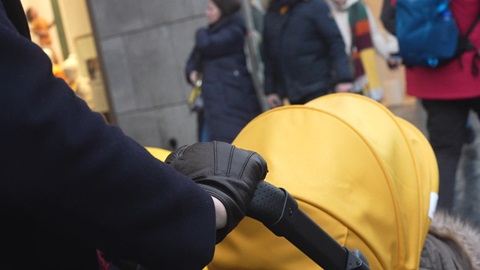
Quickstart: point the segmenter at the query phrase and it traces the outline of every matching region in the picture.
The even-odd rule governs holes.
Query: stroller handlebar
[[[264,223],[267,227],[273,225],[278,222],[281,218],[283,214],[284,208],[282,205],[286,200],[286,191],[271,184],[262,180],[258,185],[250,205],[247,211],[247,215],[252,218]]]
[[[353,252],[339,244],[312,220],[299,208],[297,202],[286,190],[277,187],[262,180],[258,185],[247,213],[248,216],[263,223],[266,227],[276,235],[284,237],[324,269],[331,270],[369,270],[368,263],[362,254],[357,250]]]

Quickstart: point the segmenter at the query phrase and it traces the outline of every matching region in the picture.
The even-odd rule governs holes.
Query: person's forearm
[[[227,215],[225,206],[216,198],[214,197],[212,197],[214,204],[215,208],[216,224],[216,229],[220,229],[225,227],[227,222]]]

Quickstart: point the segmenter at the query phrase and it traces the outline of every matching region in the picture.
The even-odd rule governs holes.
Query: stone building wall
[[[172,139],[177,140],[178,146],[196,141],[196,115],[189,112],[187,102],[190,89],[184,78],[184,66],[194,42],[194,33],[196,28],[206,23],[204,12],[208,0],[88,0],[91,18],[97,42],[112,107],[117,123],[125,133],[144,145],[170,149]]]

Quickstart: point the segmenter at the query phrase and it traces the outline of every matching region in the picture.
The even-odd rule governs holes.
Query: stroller
[[[438,185],[438,174],[435,156],[428,142],[421,132],[408,122],[395,116],[382,105],[370,99],[354,94],[331,94],[302,105],[287,106],[268,111],[255,119],[244,128],[233,143],[239,147],[253,150],[261,154],[270,166],[266,181],[289,192],[298,203],[299,209],[321,228],[315,231],[301,231],[311,227],[300,226],[298,232],[292,232],[294,240],[300,234],[305,236],[301,241],[313,242],[313,248],[308,243],[306,248],[285,238],[278,237],[256,219],[245,218],[234,231],[217,246],[213,262],[209,266],[209,270],[230,269],[319,269],[342,269],[338,265],[346,265],[345,250],[338,249],[316,231],[323,230],[340,245],[352,250],[358,249],[367,259],[370,269],[418,269],[422,249],[436,205]],[[330,261],[320,262],[303,253],[313,249],[326,253],[316,255]],[[335,260],[345,260],[336,264]]]
[[[246,218],[216,247],[214,261],[208,266],[208,270],[229,269],[417,269],[422,249],[436,205],[438,185],[438,172],[434,154],[428,142],[421,132],[408,122],[395,116],[382,105],[363,96],[352,94],[331,94],[302,105],[285,106],[265,112],[249,123],[232,143],[238,147],[256,151],[266,159],[269,167],[266,183],[259,184]],[[169,152],[147,148],[157,157],[164,159]]]

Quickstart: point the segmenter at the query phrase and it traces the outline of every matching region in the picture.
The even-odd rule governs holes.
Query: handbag
[[[191,112],[199,112],[203,109],[204,103],[201,94],[202,79],[198,79],[194,84],[192,88],[190,96],[188,102],[189,108]]]

